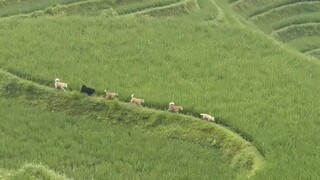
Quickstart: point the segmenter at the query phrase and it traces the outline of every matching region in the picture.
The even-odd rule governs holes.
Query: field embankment
[[[143,2],[139,1],[132,1],[124,3],[111,0],[85,0],[77,2],[70,1],[55,2],[58,4],[45,4],[36,9],[20,12],[16,12],[14,11],[9,15],[1,17],[0,18],[4,19],[21,18],[33,18],[41,16],[96,16],[111,17],[121,15],[146,15],[158,17],[167,16],[178,16],[187,15],[195,12],[199,9],[198,4],[196,0],[156,0]]]
[[[36,180],[41,179],[45,179],[64,180],[68,180],[70,179],[66,177],[55,172],[51,170],[47,167],[42,165],[29,163],[24,165],[19,169],[15,170],[4,170],[0,169],[0,178],[3,180],[22,179]]]
[[[167,105],[170,100],[194,112],[206,112],[219,117],[236,129],[240,129],[264,155],[266,162],[263,170],[256,174],[255,179],[317,179],[320,175],[314,168],[319,166],[319,153],[320,139],[317,135],[320,130],[319,117],[320,98],[319,94],[320,68],[318,61],[288,50],[260,32],[245,28],[239,28],[242,21],[237,21],[224,4],[218,3],[216,9],[228,16],[228,22],[235,22],[233,26],[195,21],[185,18],[172,18],[120,17],[107,19],[99,17],[90,18],[84,17],[41,18],[12,21],[2,21],[0,44],[1,53],[0,64],[3,68],[40,82],[52,87],[54,78],[59,78],[69,83],[74,90],[78,90],[81,84],[86,84],[101,91],[105,89],[118,92],[120,101],[127,101],[132,93],[147,100],[145,106],[154,107],[153,104]],[[20,100],[40,105],[38,98],[43,96],[33,96],[29,97],[28,91],[34,91],[33,84],[29,90],[22,88],[21,94],[28,94]],[[120,119],[126,113],[117,115],[116,122],[128,127],[133,127],[131,117]],[[138,113],[140,120],[146,117],[140,114],[145,112],[115,101],[113,105],[127,107],[130,113]],[[85,102],[91,107],[84,107],[92,110],[104,106],[103,102],[90,101],[86,98]],[[52,94],[62,100],[77,98],[77,94],[56,94]],[[217,179],[229,179],[223,174],[216,173]],[[159,124],[173,123],[174,117]],[[179,120],[172,128],[183,122],[194,122]],[[46,98],[43,99],[44,108],[48,107]],[[147,110],[147,118],[152,113]],[[159,121],[154,117],[155,125]],[[176,132],[183,132],[181,127]],[[264,1],[265,4],[275,1]],[[93,118],[106,117],[104,115]],[[261,3],[262,1],[249,1]],[[306,51],[316,52],[310,49]],[[19,93],[12,95],[17,97]]]
[[[63,112],[51,112],[43,109],[38,106],[29,106],[23,103],[19,99],[7,97],[0,97],[0,108],[1,119],[0,127],[1,131],[0,162],[0,179],[5,179],[2,177],[11,177],[7,179],[28,179],[29,175],[33,173],[37,173],[37,177],[48,174],[36,167],[25,170],[24,166],[29,163],[46,165],[45,171],[49,169],[59,174],[65,174],[66,177],[74,179],[138,179],[146,178],[149,179],[156,179],[160,177],[166,179],[183,179],[188,178],[197,179],[205,177],[218,178],[222,176],[228,179],[233,179],[239,176],[238,172],[231,168],[227,157],[212,148],[198,144],[171,138],[167,138],[141,132],[137,129],[132,128],[111,120],[104,121],[89,117],[83,116],[70,116]]]
[[[320,20],[319,18],[320,2],[316,0],[305,0],[301,1],[295,0],[267,1],[260,1],[242,0],[238,0],[240,1],[231,2],[230,5],[234,10],[240,14],[250,22],[254,24],[264,32],[268,34],[287,45],[290,47],[292,47],[302,53],[316,57],[318,58],[317,53],[313,54],[312,52],[316,52],[320,47],[318,42],[309,37],[320,37],[319,28],[319,24]],[[292,40],[297,40],[301,43],[301,47],[309,45],[308,47],[311,48],[310,43],[314,48],[307,50],[311,52],[306,52],[302,47],[302,49],[297,46],[291,44]]]
[[[138,107],[133,106],[129,104],[116,101],[107,101],[101,98],[86,98],[78,92],[62,93],[58,93],[51,88],[39,86],[12,76],[9,74],[1,71],[1,86],[2,88],[1,97],[13,97],[18,98],[23,102],[29,105],[34,105],[55,112],[64,112],[70,115],[81,115],[93,119],[105,121],[111,120],[125,125],[134,129],[140,130],[149,134],[170,138],[174,138],[203,145],[212,148],[220,150],[230,161],[232,167],[246,175],[251,176],[261,169],[264,163],[263,158],[254,146],[242,138],[231,131],[218,125],[201,121],[197,118],[183,115],[172,114],[167,112],[160,112],[155,110]]]

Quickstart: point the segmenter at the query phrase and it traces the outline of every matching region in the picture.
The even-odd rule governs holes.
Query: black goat
[[[91,96],[93,93],[94,95],[95,89],[85,86],[87,85],[82,85],[81,89],[81,93],[85,93],[89,96]]]

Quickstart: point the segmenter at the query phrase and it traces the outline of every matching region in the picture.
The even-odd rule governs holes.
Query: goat
[[[65,88],[67,88],[67,83],[64,83],[60,81],[61,80],[57,78],[56,77],[55,82],[54,86],[55,84],[55,89],[61,89],[65,91],[66,92]]]
[[[85,86],[87,85],[82,85],[80,93],[81,91],[81,93],[85,93],[89,96],[91,96],[94,92],[95,94],[95,89]]]
[[[208,121],[210,121],[214,122],[215,120],[216,119],[212,116],[208,114],[203,113],[199,114],[203,117],[201,118]]]
[[[118,93],[111,92],[107,92],[105,89],[105,93],[104,97],[107,99],[113,99],[118,96]]]
[[[183,107],[181,106],[176,106],[175,107],[174,102],[170,102],[169,105],[169,107],[167,111],[177,113],[181,113],[179,112],[183,110]]]
[[[134,103],[141,106],[141,104],[143,104],[145,102],[144,99],[134,98],[133,96],[135,95],[133,94],[132,93],[130,103]]]

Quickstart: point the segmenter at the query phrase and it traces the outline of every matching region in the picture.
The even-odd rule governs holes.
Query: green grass
[[[20,103],[15,99],[0,99],[1,112],[2,116],[0,126],[2,137],[0,150],[1,154],[0,167],[7,169],[18,169],[27,162],[33,162],[47,165],[56,172],[66,174],[67,177],[78,179],[123,179],[132,178],[137,179],[144,178],[148,179],[153,178],[166,178],[182,179],[187,177],[191,179],[209,177],[219,177],[222,175],[228,178],[234,178],[236,174],[229,166],[219,152],[203,146],[188,142],[173,139],[169,139],[139,132],[135,129],[79,116],[68,116],[62,113],[56,112],[52,113],[33,107],[28,107]]]
[[[306,23],[309,20],[311,20],[310,13],[319,12],[320,8],[320,3],[318,2],[303,2],[299,3],[291,4],[290,5],[268,11],[269,12],[260,16],[255,16],[255,18],[251,19],[261,29],[267,33],[271,33],[274,30],[287,26],[294,24],[294,23],[293,19],[297,19],[296,21],[303,18]],[[279,23],[278,27],[273,27],[274,23]],[[320,17],[315,14],[314,13],[314,17]]]
[[[318,36],[310,36],[308,37],[298,38],[293,40],[288,43],[289,46],[294,48],[295,49],[299,50],[301,52],[305,53],[309,51],[311,51],[320,47],[320,37]]]
[[[174,17],[183,16],[194,13],[195,12],[199,9],[197,2],[197,0],[185,0],[180,2],[172,4],[171,4],[164,6],[152,8],[144,10],[129,14],[130,15],[145,15],[155,17],[174,16]]]
[[[320,6],[319,1],[315,0],[305,0],[301,1],[293,0],[287,0],[275,1],[271,0],[265,1],[261,1],[241,0],[231,3],[231,7],[235,11],[241,15],[265,33],[269,34],[279,41],[283,42],[289,46],[293,46],[290,44],[297,44],[295,43],[290,43],[296,39],[303,39],[308,37],[319,36],[319,27],[318,27]],[[303,48],[298,48],[299,51],[303,49],[309,49],[310,43],[312,47],[318,44],[315,40],[311,40],[311,42],[297,40],[297,42],[304,43],[306,44],[298,44]],[[314,48],[320,48],[319,46]]]
[[[314,57],[319,58],[320,58],[320,49],[318,48],[319,49],[315,49],[306,53],[307,54],[308,54]]]
[[[219,20],[219,12],[217,7],[213,5],[211,1],[205,0],[198,0],[198,5],[201,10],[197,12],[194,16],[195,16],[196,20],[201,21],[205,20],[206,21],[210,21]]]
[[[6,160],[1,167],[6,173],[19,168],[28,161],[45,164],[55,172],[77,179],[89,179],[93,176],[114,179],[150,179],[162,177],[168,179],[243,179],[248,169],[260,169],[252,179],[317,179],[320,175],[316,169],[319,165],[319,116],[320,96],[318,96],[320,75],[319,62],[315,59],[299,54],[296,50],[315,57],[319,57],[319,26],[317,22],[317,14],[306,14],[316,10],[317,6],[299,6],[303,4],[317,4],[317,0],[302,4],[296,0],[254,0],[220,0],[210,1],[198,0],[199,10],[181,18],[119,17],[110,18],[100,17],[40,17],[36,19],[9,19],[1,21],[0,35],[0,67],[21,77],[50,87],[44,88],[28,82],[26,87],[12,82],[1,88],[8,99],[2,99],[3,112],[20,112],[9,114],[14,117],[8,122],[7,127],[17,127],[28,114],[41,133],[50,126],[55,127],[67,137],[54,151],[64,152],[67,145],[75,147],[75,151],[62,157],[53,153],[51,149],[40,158],[35,153],[28,156],[21,156],[21,152],[11,155],[13,147],[9,147],[0,162]],[[202,122],[188,116],[179,116],[151,109],[137,108],[122,102],[128,102],[132,93],[146,100],[145,106],[165,111],[169,102],[173,101],[185,109],[183,113],[196,116],[201,112],[212,114],[218,119],[217,123],[227,126],[251,142],[263,156],[266,164],[262,166],[253,165],[256,156],[241,145],[237,139],[230,136],[223,136],[219,125]],[[53,89],[53,80],[57,77],[68,83],[73,90],[78,91],[82,83],[97,89],[99,96],[104,89],[120,93],[119,100],[103,103],[95,96],[89,99],[75,92],[57,94]],[[275,27],[281,27],[272,34],[292,49],[287,48],[270,37],[252,28],[246,19],[250,18],[263,20],[263,25],[255,24],[263,30],[271,31]],[[113,8],[120,6],[134,9],[147,1],[124,1],[118,0]],[[145,148],[134,155],[126,157],[128,150],[122,146],[136,140],[137,147]],[[98,151],[105,148],[106,137],[122,144],[110,146],[118,150],[117,153]],[[78,130],[69,130],[72,126],[63,123],[75,122],[84,123],[86,133],[78,134]],[[77,139],[88,138],[87,150],[77,150]],[[179,148],[191,150],[177,159],[170,154]],[[158,149],[165,146],[161,154],[156,154],[148,149],[148,145]],[[106,161],[100,161],[98,157],[111,158],[117,163],[105,165]],[[37,139],[39,135],[26,130],[22,133]],[[202,160],[190,159],[195,154],[203,154]],[[36,120],[35,114],[47,114],[44,119]],[[22,148],[24,141],[20,140],[16,145]],[[156,164],[149,157],[158,158]],[[39,113],[25,113],[24,108],[30,111]],[[25,151],[36,151],[28,146]],[[299,17],[295,15],[301,12],[306,12]],[[80,164],[78,171],[73,164]],[[27,108],[24,104],[37,106]],[[118,136],[107,136],[110,132]],[[6,142],[17,140],[17,136]],[[214,140],[219,137],[220,145]],[[157,16],[167,12],[159,11]],[[96,151],[100,156],[91,154]]]
[[[0,178],[4,180],[10,180],[14,179],[15,180],[26,179],[30,180],[47,179],[63,180],[67,180],[70,179],[62,175],[60,175],[55,172],[51,170],[47,167],[43,165],[39,164],[28,163],[24,165],[19,169],[15,170],[9,170],[11,171],[5,170],[1,170],[0,168]]]
[[[257,1],[247,0],[238,1],[241,3],[236,3],[236,5],[233,5],[233,9],[241,14],[247,18],[251,18],[255,16],[258,16],[274,9],[279,8],[285,6],[292,5],[296,3],[305,2],[309,2],[318,1],[316,0],[301,0],[303,1],[295,0],[283,0],[279,1],[275,0],[270,0],[266,1],[262,0]]]
[[[165,111],[168,102],[173,101],[187,109],[197,112],[206,112],[216,116],[251,139],[254,145],[260,149],[265,156],[267,164],[264,170],[256,175],[256,179],[280,179],[284,177],[291,179],[312,178],[320,176],[319,172],[312,169],[319,164],[316,158],[319,154],[317,150],[320,141],[315,134],[319,131],[317,106],[319,108],[318,83],[320,79],[319,64],[296,54],[288,52],[260,33],[242,28],[219,26],[209,26],[205,23],[197,22],[191,22],[185,19],[117,18],[107,20],[98,18],[72,18],[44,18],[19,20],[18,23],[11,21],[2,22],[0,42],[1,46],[1,67],[24,73],[32,78],[42,80],[52,87],[53,79],[57,77],[69,83],[74,90],[78,90],[80,85],[84,83],[101,91],[105,89],[119,92],[121,101],[128,101],[132,93],[146,100],[146,106],[155,106]],[[220,174],[220,178],[227,178]]]
[[[82,0],[23,0],[21,1],[13,1],[13,2],[9,4],[5,4],[1,5],[0,3],[0,17],[5,17],[19,14],[23,14],[30,13],[35,11],[44,9],[50,6],[58,4],[68,4],[81,1]]]
[[[94,16],[101,15],[101,14],[103,10],[111,8],[112,3],[113,5],[113,0],[88,0],[90,1],[85,1],[71,4],[67,5],[59,5],[52,7],[46,8],[44,11],[44,15],[55,15],[60,14],[67,15],[71,15]]]
[[[276,31],[273,31],[272,35],[279,40],[287,43],[295,39],[296,39],[304,37],[316,36],[320,36],[320,23],[314,22],[309,22],[311,23],[306,23],[295,25],[291,25],[283,28]]]
[[[114,8],[118,13],[120,15],[122,15],[136,12],[151,8],[159,7],[168,5],[182,1],[180,0],[154,0],[152,1],[148,1],[143,3],[139,2],[132,3],[120,4]]]
[[[273,28],[276,30],[292,25],[296,25],[301,24],[313,22],[320,22],[320,13],[318,12],[314,13],[302,14],[304,15],[291,16],[291,17],[280,20],[273,24]]]

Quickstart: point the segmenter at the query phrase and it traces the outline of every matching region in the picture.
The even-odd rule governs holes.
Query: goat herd
[[[169,107],[167,111],[175,113],[180,113],[183,109],[183,107],[181,106],[177,106],[173,103],[175,102],[170,102],[169,105]],[[95,89],[85,86],[87,85],[82,85],[80,92],[83,93],[87,94],[89,96],[93,95],[95,93]],[[56,78],[55,81],[55,89],[61,89],[65,91],[66,93],[67,83],[61,82],[60,79]],[[133,97],[135,95],[133,94],[132,93],[130,103],[132,103],[136,104],[140,106],[145,102],[144,99],[137,98]],[[113,92],[109,92],[105,90],[105,94],[102,96],[105,98],[111,100],[117,97],[118,95],[118,93]],[[209,114],[201,113],[202,119],[214,122],[215,120],[215,118]]]

